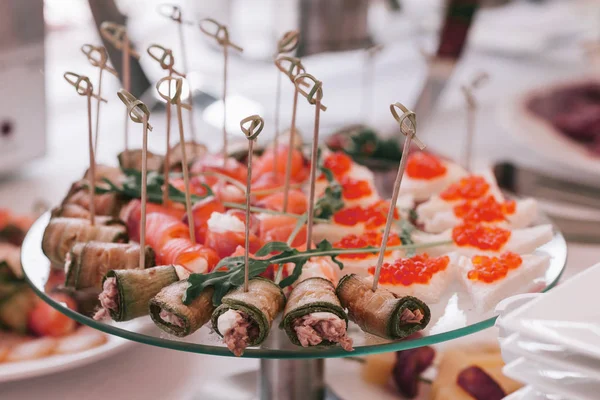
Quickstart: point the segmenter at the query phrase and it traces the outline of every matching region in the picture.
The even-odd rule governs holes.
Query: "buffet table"
[[[196,399],[198,388],[225,376],[258,368],[258,360],[217,357],[175,351],[132,343],[126,351],[94,364],[74,370],[25,381],[0,384],[1,397],[9,399],[82,399],[98,400],[107,398]],[[533,85],[573,76],[585,71],[575,55],[568,50],[558,56],[525,60],[480,53],[468,53],[449,86],[436,117],[426,127],[423,137],[433,149],[450,156],[459,154],[464,123],[462,115],[463,101],[459,94],[458,86],[476,71],[484,68],[493,78],[480,95],[481,110],[476,149],[479,164],[493,160],[508,159],[539,167],[548,164],[543,155],[534,154],[507,135],[497,120],[497,107],[506,99]],[[18,212],[28,212],[37,199],[56,205],[72,181],[79,177],[87,162],[87,154],[83,151],[87,138],[85,134],[86,121],[83,113],[73,114],[72,109],[81,103],[60,77],[65,69],[88,71],[85,58],[75,54],[78,46],[65,46],[60,42],[65,38],[56,33],[47,41],[49,59],[46,66],[48,146],[47,156],[6,177],[0,177],[0,206],[11,208]],[[394,80],[394,85],[387,85],[383,78],[375,83],[375,92],[385,104],[391,100],[402,100],[410,103],[419,90],[420,80],[414,77],[420,75],[415,64]],[[600,257],[600,246],[569,243],[569,257],[564,279],[597,262]],[[122,121],[102,120],[102,133],[97,160],[101,162],[111,160],[122,147],[120,136]],[[389,59],[400,47],[389,51],[382,59],[380,74],[389,77],[395,67]],[[197,129],[205,139],[217,129],[202,122],[197,115]],[[105,115],[117,114],[123,105],[116,101],[111,101],[102,108]],[[161,149],[163,132],[158,131],[150,137],[150,148]],[[76,41],[95,40],[89,29],[83,29]],[[325,73],[318,72],[321,60],[314,60],[316,74],[335,87],[335,80],[328,81]],[[343,119],[337,112],[334,98],[330,103],[331,120]],[[112,80],[106,84],[105,93],[113,93],[118,89],[116,81]],[[235,397],[234,388],[223,387],[223,399]],[[489,329],[476,335],[494,340],[495,329]],[[332,371],[341,363],[353,361],[331,360],[325,365]],[[385,108],[374,116],[390,119]],[[153,118],[154,126],[162,126],[161,115]],[[141,141],[141,137],[133,137],[134,146]],[[349,94],[341,90],[338,95],[353,96],[358,94]],[[309,125],[312,119],[308,118],[303,125]],[[407,50],[408,58],[416,56]],[[403,99],[395,99],[401,92]]]

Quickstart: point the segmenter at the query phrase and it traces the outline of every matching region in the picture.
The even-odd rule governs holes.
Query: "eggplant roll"
[[[94,197],[94,203],[96,215],[101,216],[110,216],[117,217],[121,209],[125,202],[125,199],[121,198],[117,193],[107,193],[105,194],[96,194]],[[91,199],[89,191],[87,187],[87,181],[78,181],[73,184],[64,200],[62,201],[61,206],[63,207],[67,205],[77,205],[87,210],[90,210]]]
[[[44,232],[42,243],[42,250],[52,263],[60,265],[64,265],[67,254],[76,242],[87,242],[92,241],[120,243],[124,243],[128,241],[128,237],[126,227],[122,225],[111,225],[109,226],[97,224],[93,226],[87,220],[71,218],[53,218],[49,223]]]
[[[130,243],[125,244],[119,243],[108,243],[92,241],[85,243],[76,243],[66,257],[65,267],[66,275],[65,285],[80,289],[94,288],[101,290],[104,277],[109,270],[114,270],[137,269],[139,266],[139,258],[140,246],[136,244]],[[150,246],[146,246],[144,250],[145,256],[145,267],[150,268],[155,266],[155,254],[153,250]]]
[[[299,283],[290,294],[287,301],[282,322],[282,326],[292,343],[305,347],[319,345],[323,346],[334,345],[340,343],[345,350],[352,350],[352,341],[347,335],[348,318],[335,293],[335,286],[329,280],[314,276]]]
[[[262,278],[254,278],[249,281],[248,291],[244,292],[243,287],[239,287],[231,291],[223,297],[222,303],[214,312],[211,319],[213,328],[224,340],[229,349],[238,357],[242,354],[246,347],[260,345],[268,336],[273,321],[283,309],[285,304],[285,295],[279,286],[272,281]]]
[[[133,150],[124,151],[118,154],[118,158],[119,164],[123,169],[131,169],[142,170],[142,149],[131,149]],[[160,171],[163,164],[164,157],[153,153],[148,151],[147,154],[147,169],[150,171]]]
[[[164,288],[155,296],[150,301],[149,309],[151,318],[158,327],[168,333],[180,337],[184,337],[189,335],[199,329],[209,321],[215,309],[212,299],[215,290],[211,287],[206,289],[195,299],[189,305],[185,305],[182,300],[183,296],[189,285],[187,280],[182,280]]]
[[[137,269],[127,270],[110,270],[104,278],[103,289],[99,297],[102,308],[95,315],[94,319],[102,319],[109,315],[115,322],[126,321],[149,314],[149,301],[164,288],[178,281],[178,276],[174,266],[159,266],[142,270]]]
[[[81,206],[74,204],[66,204],[66,205],[57,207],[51,210],[51,218],[56,218],[60,217],[67,218],[75,218],[89,220],[90,216],[90,211],[86,209]],[[125,226],[124,222],[116,217],[108,215],[95,215],[95,224],[102,225],[121,225]]]
[[[360,277],[354,274],[343,276],[337,287],[336,293],[343,307],[347,308],[350,319],[359,325],[364,331],[380,337],[391,339],[401,339],[425,328],[429,322],[431,316],[429,308],[423,301],[411,296],[399,297],[385,289],[379,288],[373,293],[372,288],[372,282],[365,278]]]

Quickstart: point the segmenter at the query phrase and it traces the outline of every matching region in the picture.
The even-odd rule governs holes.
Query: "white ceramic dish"
[[[600,176],[600,156],[591,154],[585,146],[569,138],[557,130],[547,121],[529,111],[526,103],[534,96],[548,93],[560,88],[594,80],[594,78],[585,79],[563,82],[527,92],[511,100],[498,108],[498,119],[506,131],[511,134],[514,139],[525,145],[535,153],[541,153],[558,164],[568,166],[576,170]]]
[[[546,294],[536,297],[528,303],[503,316],[498,320],[498,326],[506,332],[515,333],[523,333],[538,340],[564,346],[566,350],[592,358],[600,359],[600,310],[595,306],[600,298],[597,284],[600,280],[600,264],[597,264],[558,286]]]
[[[0,363],[0,383],[25,379],[52,374],[72,369],[93,363],[123,351],[134,344],[134,342],[112,335],[107,335],[108,339],[106,343],[97,347],[77,353],[51,356],[35,360],[27,361],[4,363]],[[141,331],[149,325],[139,321],[130,321],[128,329],[136,331]]]

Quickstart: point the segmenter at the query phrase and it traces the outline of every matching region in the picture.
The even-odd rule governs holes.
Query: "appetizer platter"
[[[168,74],[155,85],[160,98],[166,102],[165,154],[152,154],[146,149],[154,131],[159,129],[146,105],[125,89],[111,96],[97,92],[89,78],[69,71],[63,77],[87,101],[89,169],[74,183],[60,204],[37,220],[24,241],[22,256],[25,274],[35,291],[52,306],[85,325],[135,341],[178,350],[224,356],[282,359],[343,357],[413,348],[457,338],[493,325],[495,304],[507,297],[522,292],[547,290],[557,282],[565,265],[566,245],[560,233],[539,213],[534,199],[505,199],[489,171],[470,171],[468,156],[463,165],[426,151],[417,131],[417,115],[398,102],[389,106],[403,144],[393,183],[377,180],[375,171],[356,162],[349,154],[321,144],[320,123],[327,110],[324,83],[306,71],[300,59],[287,55],[298,45],[298,31],[283,34],[273,64],[294,89],[292,120],[286,138],[276,125],[273,143],[262,143],[259,136],[266,124],[258,114],[240,120],[244,151],[233,157],[225,123],[220,153],[210,153],[194,137],[186,139],[182,111],[191,112],[194,104],[185,100],[185,74],[176,71],[174,52],[154,43],[146,51]],[[107,101],[122,101],[126,112],[125,149],[118,157],[119,167],[96,164],[94,146],[99,139],[98,120],[93,131],[92,104]],[[62,275],[63,286],[74,292],[91,294],[95,300],[92,312],[78,313],[50,297],[44,288],[49,275]],[[230,39],[227,27],[210,18],[199,22],[200,31],[217,40],[224,52],[223,100],[227,95],[227,51],[244,51]],[[314,113],[312,138],[304,144],[296,130],[296,108],[299,101],[308,101]],[[143,56],[128,43],[126,28],[105,22],[102,35],[128,56]],[[149,335],[130,331],[125,323],[150,319],[158,329]],[[127,144],[129,134],[142,135],[142,149],[130,149]],[[174,12],[169,17],[180,23],[185,22],[178,7],[166,5]],[[102,48],[95,48],[101,57],[90,57],[102,69],[106,62]],[[178,140],[170,138],[171,126],[177,126]]]
[[[0,382],[11,381],[49,374],[87,364],[111,355],[126,348],[131,342],[115,336],[111,336],[78,323],[53,308],[38,297],[25,281],[21,267],[20,254],[20,246],[34,218],[28,215],[18,216],[6,209],[0,209]],[[45,285],[46,291],[53,299],[74,310],[84,311],[90,299],[62,287],[63,279],[59,276],[50,276]],[[132,321],[127,328],[137,332],[144,321]]]

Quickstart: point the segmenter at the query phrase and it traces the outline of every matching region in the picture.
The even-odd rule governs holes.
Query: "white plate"
[[[547,366],[520,358],[508,364],[503,369],[503,373],[507,376],[518,381],[532,385],[545,393],[561,395],[569,399],[586,400],[598,400],[597,394],[600,389],[600,382],[583,374],[565,369],[556,368]]]
[[[362,364],[356,361],[341,358],[327,360],[327,367],[325,372],[327,384],[337,397],[346,400],[361,400],[366,399],[389,400],[402,400],[406,398],[401,395],[397,391],[393,389],[391,383],[384,387],[365,382],[361,377]],[[424,400],[429,399],[429,385],[421,384],[419,389],[419,395],[413,400]]]
[[[600,156],[593,156],[585,146],[571,139],[554,128],[551,123],[534,114],[527,109],[526,103],[534,96],[551,92],[559,88],[592,81],[593,77],[574,81],[564,82],[527,92],[498,108],[498,116],[500,124],[518,141],[530,148],[533,153],[542,153],[555,162],[586,173],[600,175]]]
[[[504,398],[503,400],[573,400],[566,397],[560,395],[552,394],[546,394],[540,391],[532,386],[527,386],[519,390]]]
[[[0,383],[19,380],[47,375],[76,368],[82,366],[101,360],[124,350],[134,344],[134,342],[115,336],[106,334],[108,338],[107,342],[100,346],[84,351],[72,354],[58,355],[51,356],[35,360],[27,361],[4,363],[0,363]],[[142,331],[146,323],[138,321],[131,321],[128,325],[128,329],[135,331]]]
[[[524,333],[529,336],[548,342],[562,345],[569,351],[575,352],[593,358],[600,359],[600,309],[596,306],[600,299],[600,292],[597,287],[600,280],[600,264],[596,264],[583,272],[561,284],[549,292],[536,298],[504,316],[498,321],[498,325],[503,329],[509,332]]]

